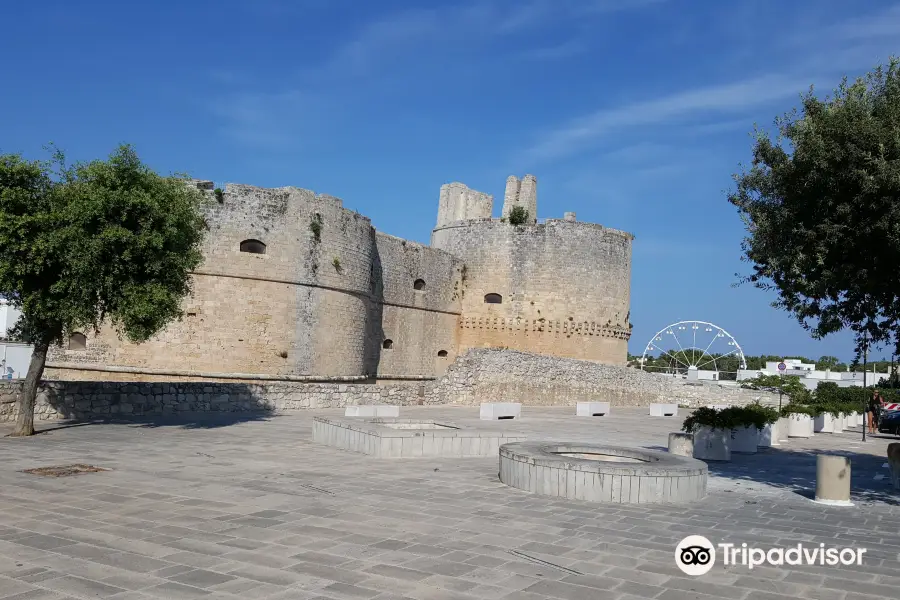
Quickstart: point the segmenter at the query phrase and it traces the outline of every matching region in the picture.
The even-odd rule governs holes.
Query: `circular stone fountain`
[[[500,480],[509,486],[542,495],[606,503],[686,503],[702,499],[706,493],[708,468],[705,463],[695,459],[652,450],[571,442],[515,442],[500,446]]]

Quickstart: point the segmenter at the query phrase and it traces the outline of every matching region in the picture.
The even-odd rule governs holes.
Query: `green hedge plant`
[[[685,432],[692,433],[700,427],[709,427],[715,429],[740,429],[746,427],[754,427],[761,431],[766,425],[776,422],[779,417],[778,410],[757,403],[742,407],[736,406],[720,410],[704,407],[699,408],[684,420],[682,428]]]

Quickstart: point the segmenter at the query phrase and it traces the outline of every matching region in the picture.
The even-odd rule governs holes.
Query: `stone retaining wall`
[[[167,415],[212,412],[281,412],[301,409],[341,407],[359,404],[386,404],[403,405],[434,402],[434,397],[420,396],[421,385],[416,383],[385,385],[325,383],[295,383],[287,382],[257,384],[237,383],[135,383],[74,381],[62,382],[54,381],[41,383],[35,409],[37,419],[81,419],[132,416]],[[23,383],[0,383],[0,422],[14,420],[16,416],[15,404]]]
[[[471,349],[457,359],[440,380],[426,382],[324,383],[284,382],[246,383],[181,382],[43,381],[39,389],[36,412],[39,419],[75,418],[80,419],[132,415],[168,415],[181,413],[259,411],[276,412],[314,408],[338,408],[350,405],[375,404],[409,405],[426,404],[458,404],[474,406],[484,402],[517,402],[533,406],[571,406],[584,401],[604,401],[614,406],[646,406],[652,403],[675,403],[686,406],[747,404],[758,399],[768,403],[777,402],[777,395],[712,383],[698,384],[629,368],[499,349]],[[15,400],[21,392],[22,382],[0,383],[0,422],[15,419]]]
[[[764,403],[777,402],[777,395],[714,382],[698,383],[624,367],[509,350],[491,349],[471,349],[457,359],[437,385],[435,392],[441,395],[441,403],[477,405],[483,402],[520,402],[527,405],[555,405],[574,406],[577,402],[594,401],[610,402],[614,406],[647,406],[652,403],[673,403],[693,407],[709,404],[736,405],[748,404],[758,399]]]

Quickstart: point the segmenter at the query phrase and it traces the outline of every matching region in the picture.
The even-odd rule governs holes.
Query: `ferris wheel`
[[[643,370],[649,353],[660,352],[660,358],[665,358],[676,371],[690,369],[719,371],[717,361],[733,355],[738,359],[739,369],[746,369],[746,362],[744,354],[740,346],[733,336],[717,325],[702,321],[680,321],[664,328],[655,334],[648,343],[641,358],[641,369]]]

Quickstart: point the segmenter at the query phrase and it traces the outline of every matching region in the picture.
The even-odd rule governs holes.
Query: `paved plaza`
[[[880,436],[861,444],[858,431],[819,435],[719,465],[711,463],[707,499],[690,506],[607,505],[539,497],[500,484],[497,458],[383,459],[312,443],[313,415],[341,416],[341,410],[320,410],[256,418],[242,414],[192,420],[38,424],[44,432],[30,439],[0,438],[0,598],[6,600],[109,599],[390,599],[606,599],[859,600],[900,597],[900,494],[891,490],[885,455],[890,438]],[[459,425],[524,432],[530,440],[565,440],[665,448],[668,432],[679,430],[682,418],[647,418],[645,409],[618,408],[608,417],[575,418],[573,408],[525,408],[522,421],[480,422],[477,407],[403,407],[402,417],[451,420]],[[676,543],[691,534],[764,548],[801,544],[867,548],[863,565],[758,567],[716,565],[710,573],[694,578],[683,574],[673,562]],[[815,481],[815,451],[846,451],[852,457],[854,508],[823,507],[809,501]],[[25,469],[81,463],[110,470],[55,478],[23,473]],[[0,436],[11,429],[0,424]]]

